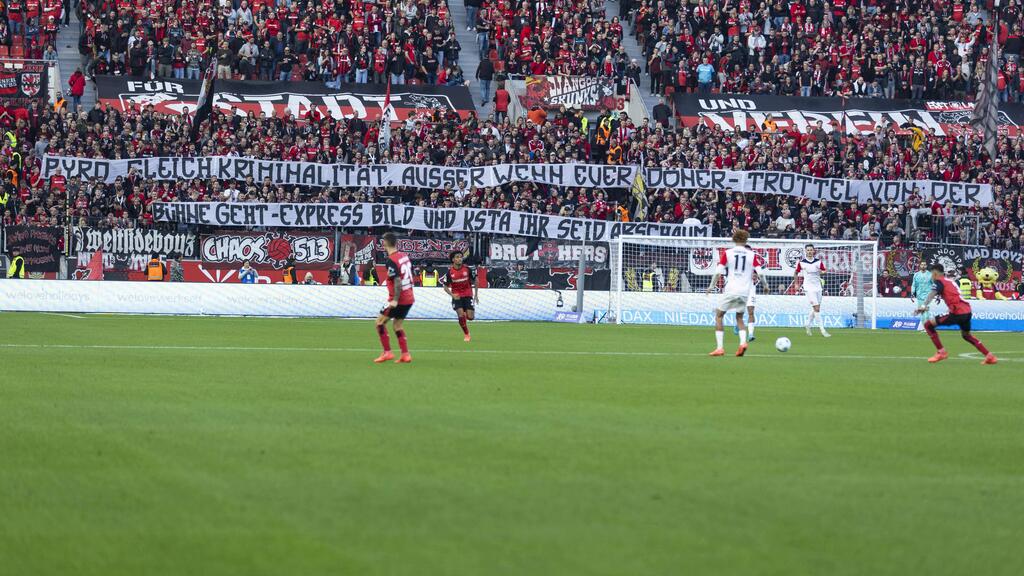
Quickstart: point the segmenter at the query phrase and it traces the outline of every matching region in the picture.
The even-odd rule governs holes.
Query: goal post
[[[716,270],[720,253],[734,245],[730,238],[621,236],[612,243],[610,254],[611,284],[608,308],[616,323],[646,323],[692,325],[706,325],[713,321],[713,313],[724,278],[714,287],[710,286]],[[802,327],[811,308],[799,282],[794,280],[797,263],[804,257],[806,244],[813,245],[826,270],[822,276],[823,292],[821,312],[829,327],[877,328],[878,247],[876,242],[857,241],[751,238],[747,244],[764,259],[764,275],[758,280],[755,303],[758,324],[785,327]]]

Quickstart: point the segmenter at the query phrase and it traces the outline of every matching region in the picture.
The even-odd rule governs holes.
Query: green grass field
[[[415,361],[412,365],[372,365],[379,346],[371,322],[329,320],[0,314],[0,572],[14,576],[65,575],[545,575],[1020,575],[1024,568],[1024,335],[981,334],[1002,362],[989,368],[959,354],[974,351],[954,333],[944,333],[952,359],[935,367],[924,362],[933,349],[924,334],[838,330],[830,341],[793,331],[761,329],[748,357],[706,358],[714,339],[709,329],[498,323],[473,325],[474,342],[465,345],[455,323],[409,321],[407,327]],[[788,355],[773,350],[776,336],[788,335],[795,345]]]

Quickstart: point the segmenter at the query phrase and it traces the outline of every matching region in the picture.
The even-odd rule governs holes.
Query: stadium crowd
[[[791,0],[746,0],[721,2],[665,0],[620,0],[619,15],[607,19],[603,0],[550,0],[542,2],[464,0],[467,10],[466,28],[476,33],[476,49],[486,69],[483,74],[558,74],[628,77],[640,84],[646,71],[653,92],[692,91],[816,96],[821,95],[903,98],[963,99],[975,94],[988,51],[986,25],[990,15],[977,2],[902,0]],[[460,84],[480,72],[459,68],[460,46],[446,2],[435,0],[339,0],[334,2],[243,0],[167,0],[155,3],[118,3],[84,0],[80,5],[83,28],[79,48],[86,73],[197,79],[212,57],[217,57],[219,78],[369,82]],[[999,74],[1000,98],[1017,103],[1024,93],[1019,67],[1022,32],[1019,3],[1011,0],[1003,8],[999,34],[1002,56]],[[644,63],[632,60],[622,45],[625,21],[644,50]],[[0,22],[0,45],[5,35]]]
[[[950,240],[1019,249],[1024,241],[1024,139],[1002,137],[995,159],[982,152],[978,136],[922,133],[915,138],[897,126],[879,128],[872,134],[844,134],[820,124],[809,131],[723,132],[716,128],[677,128],[655,108],[656,123],[607,112],[587,123],[581,112],[536,110],[512,123],[500,108],[487,118],[440,115],[411,117],[394,126],[389,150],[377,151],[378,125],[355,119],[213,115],[212,128],[197,140],[190,138],[192,117],[160,114],[150,107],[137,110],[53,110],[37,103],[24,110],[0,109],[6,170],[1,209],[3,223],[80,223],[114,227],[153,225],[149,206],[156,201],[189,200],[340,202],[371,200],[450,206],[481,206],[596,218],[678,222],[695,217],[723,235],[736,225],[764,236],[881,239],[886,246],[940,233]],[[308,2],[178,0],[126,3],[86,0],[78,4],[84,29],[79,47],[87,73],[196,78],[214,56],[220,78],[452,84],[464,82],[454,25],[474,30],[488,78],[516,73],[627,76],[639,81],[646,67],[655,92],[685,91],[910,97],[972,97],[987,54],[986,12],[974,3],[871,0],[696,2],[619,0],[620,17],[606,18],[604,2],[587,0],[528,2],[466,0],[467,22],[453,23],[445,1],[419,0]],[[133,177],[111,184],[39,175],[42,154],[102,158],[215,155],[349,163],[396,162],[471,165],[511,162],[581,162],[792,171],[815,176],[872,179],[926,179],[993,183],[998,201],[992,205],[958,208],[919,196],[903,204],[842,205],[783,197],[717,191],[650,190],[643,210],[627,190],[558,189],[522,183],[482,191],[459,185],[443,189],[335,190],[287,188],[264,182],[152,182]],[[1000,92],[1005,100],[1019,99],[1020,8],[1010,0],[998,31],[1003,49]],[[630,61],[623,46],[623,22],[629,20],[646,53],[646,62]],[[17,1],[5,5],[6,27],[17,34]],[[915,230],[920,215],[934,225]]]
[[[453,30],[446,2],[435,0],[397,0],[374,2],[339,0],[334,2],[241,0],[214,3],[209,0],[166,0],[162,2],[116,4],[94,0],[82,0],[83,31],[79,46],[83,67],[91,74],[103,74],[196,79],[215,56],[218,78],[339,82],[385,82],[389,77],[395,85],[415,81],[433,84],[462,83],[464,74],[457,64],[460,47]]]
[[[62,24],[68,26],[70,17],[70,10],[65,10],[67,0],[9,0],[0,4],[0,58],[13,57],[13,58],[56,59],[55,47],[58,33]]]
[[[636,219],[637,203],[627,190],[560,189],[520,182],[489,190],[457,185],[439,189],[292,189],[263,182],[199,181],[161,182],[132,177],[110,184],[69,180],[62,173],[45,180],[39,176],[42,154],[113,158],[183,155],[238,155],[257,158],[352,163],[403,162],[466,166],[508,162],[538,163],[543,162],[639,163],[641,154],[649,165],[794,171],[815,176],[879,179],[912,178],[993,183],[999,201],[995,205],[958,208],[919,196],[904,204],[841,205],[788,197],[705,190],[649,190],[645,220],[676,223],[692,217],[713,226],[715,234],[726,234],[737,225],[763,236],[877,239],[890,246],[908,242],[912,212],[930,215],[953,240],[972,243],[975,219],[980,222],[980,243],[1019,250],[1024,242],[1024,138],[1001,138],[999,158],[988,160],[975,137],[926,134],[915,150],[911,136],[901,134],[895,127],[870,134],[844,135],[817,125],[807,135],[794,131],[725,133],[716,129],[668,128],[645,121],[635,124],[626,116],[605,115],[611,135],[607,140],[581,132],[582,114],[562,110],[547,118],[521,119],[516,122],[450,115],[412,116],[393,127],[390,150],[378,152],[378,125],[357,119],[337,120],[331,117],[279,118],[214,114],[210,131],[194,141],[189,137],[191,117],[158,114],[151,108],[123,112],[96,107],[76,114],[35,106],[15,115],[0,109],[0,122],[7,133],[1,153],[12,168],[5,176],[3,223],[63,224],[70,218],[76,223],[114,227],[152,225],[150,206],[155,201],[320,202],[384,201],[441,206],[480,206],[604,219]]]
[[[640,83],[642,70],[649,73],[654,92],[714,90],[735,93],[961,99],[976,93],[978,75],[987,58],[986,13],[976,2],[864,1],[775,0],[689,3],[621,0],[619,17],[605,18],[604,2],[557,0],[536,3],[500,1],[465,0],[468,18],[465,25],[476,34],[476,51],[501,74],[566,74],[629,77]],[[459,45],[446,4],[432,0],[396,2],[342,1],[320,6],[307,0],[274,3],[237,0],[216,6],[207,0],[112,10],[105,3],[83,2],[84,32],[80,46],[84,66],[93,73],[197,78],[209,56],[217,55],[221,77],[367,82],[381,81],[453,84],[465,81],[466,75],[458,66]],[[1019,101],[1022,93],[1018,64],[1022,45],[1020,6],[1011,1],[1003,9],[999,35],[1003,57],[998,77],[1003,101]],[[630,23],[645,52],[645,62],[631,61],[622,45],[625,21]],[[195,19],[180,18],[182,6],[198,12]]]
[[[622,0],[622,11],[635,10],[637,36],[645,51],[652,92],[682,91],[778,94],[789,96],[847,96],[901,98],[962,99],[975,93],[989,52],[990,15],[978,2],[901,0],[791,0],[751,0],[685,3],[673,0],[663,2]],[[998,32],[1001,49],[999,88],[1002,101],[1020,101],[1022,78],[1018,67],[1022,43],[1021,7],[1013,0],[1004,3]]]

